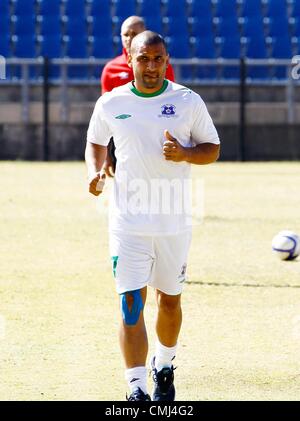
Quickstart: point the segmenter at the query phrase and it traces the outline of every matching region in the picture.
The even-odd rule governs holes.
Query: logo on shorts
[[[176,106],[171,104],[166,104],[161,107],[161,115],[158,117],[167,117],[165,118],[177,117],[176,112]]]
[[[185,281],[186,273],[187,265],[188,264],[184,263],[181,269],[181,272],[178,278],[180,283],[184,282]]]

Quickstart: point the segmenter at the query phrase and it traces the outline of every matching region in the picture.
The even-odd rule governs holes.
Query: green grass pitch
[[[97,200],[88,194],[86,186],[86,171],[83,163],[21,163],[1,162],[0,167],[0,268],[0,400],[125,400],[126,386],[117,336],[119,314],[108,252],[107,219],[97,210]],[[218,163],[210,166],[193,168],[193,177],[205,179],[205,217],[203,223],[195,226],[189,261],[189,280],[185,286],[183,297],[184,318],[176,362],[177,400],[298,400],[300,395],[299,351],[300,347],[300,258],[293,262],[281,262],[271,252],[271,239],[281,229],[290,229],[300,233],[300,163]],[[155,307],[153,294],[150,289],[145,314],[149,334],[150,356],[154,348],[154,329]],[[105,193],[99,201],[108,202]]]

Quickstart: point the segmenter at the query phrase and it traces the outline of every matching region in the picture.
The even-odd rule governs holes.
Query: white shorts
[[[148,285],[169,295],[177,295],[181,293],[186,276],[187,260],[189,248],[191,243],[192,233],[189,231],[177,235],[161,236],[143,236],[128,234],[120,232],[110,232],[110,252],[116,284],[117,293],[121,294],[125,292],[140,289]]]

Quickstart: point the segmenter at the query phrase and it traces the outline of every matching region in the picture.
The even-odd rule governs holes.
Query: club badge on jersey
[[[176,114],[176,106],[172,104],[166,104],[161,107],[161,115],[159,115],[159,117],[172,118],[170,117],[176,118],[179,116],[177,115]]]

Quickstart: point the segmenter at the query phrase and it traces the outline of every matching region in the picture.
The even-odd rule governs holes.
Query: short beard
[[[150,82],[145,80],[145,78],[143,78],[143,82],[144,86],[148,89],[153,89],[159,86],[161,83],[162,82],[160,78],[156,79],[156,81]]]

